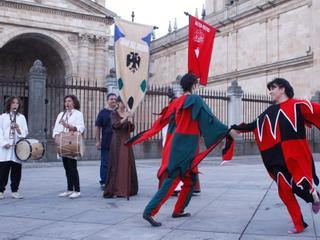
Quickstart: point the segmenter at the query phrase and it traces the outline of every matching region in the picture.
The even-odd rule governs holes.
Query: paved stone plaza
[[[300,200],[305,220],[309,224],[309,228],[302,234],[291,236],[285,232],[292,226],[286,210],[278,197],[276,187],[272,183],[258,157],[248,158],[237,158],[234,162],[221,167],[218,160],[211,161],[207,160],[200,166],[202,191],[201,195],[193,198],[187,210],[193,215],[189,218],[177,219],[171,218],[171,212],[176,198],[172,197],[157,215],[157,219],[163,223],[162,227],[156,228],[152,227],[141,217],[143,208],[156,190],[157,182],[155,177],[158,165],[158,160],[137,160],[140,187],[138,196],[132,197],[129,202],[125,198],[117,199],[104,199],[98,185],[98,162],[84,162],[80,164],[79,169],[82,197],[78,199],[57,198],[58,193],[65,190],[66,181],[63,168],[60,163],[44,164],[28,164],[24,167],[21,191],[26,197],[22,200],[12,199],[9,191],[6,192],[6,198],[0,201],[0,239],[39,240],[62,240],[81,239],[85,240],[116,239],[185,239],[221,239],[225,240],[242,239],[248,240],[255,239],[259,240],[268,239],[278,240],[283,239],[307,239],[320,239],[320,215],[313,215],[310,206]],[[318,172],[320,165],[317,161]]]

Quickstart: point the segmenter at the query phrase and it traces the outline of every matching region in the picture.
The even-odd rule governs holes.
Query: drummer
[[[9,174],[10,173],[12,197],[16,199],[22,199],[23,197],[18,191],[21,179],[22,167],[22,162],[18,160],[15,154],[14,148],[17,141],[21,138],[26,137],[28,133],[28,129],[26,119],[24,115],[20,112],[21,108],[21,102],[20,98],[12,96],[6,100],[4,109],[4,113],[0,115],[0,200],[5,197],[4,193],[6,186],[8,182]]]
[[[76,96],[72,95],[68,95],[64,97],[64,107],[65,111],[58,114],[53,131],[53,137],[62,132],[77,131],[83,133],[85,129],[84,122],[83,114],[79,111],[80,107],[80,103]],[[67,181],[67,191],[60,193],[58,197],[68,197],[72,199],[80,197],[81,193],[80,192],[80,185],[79,176],[77,168],[77,159],[72,158],[63,156],[62,158],[63,162],[63,165],[65,169]]]

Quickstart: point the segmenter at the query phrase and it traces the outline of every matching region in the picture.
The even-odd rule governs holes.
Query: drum
[[[30,159],[33,160],[38,160],[42,158],[45,152],[43,143],[42,143],[35,139],[28,139],[24,138],[26,139],[21,139],[16,143],[15,148],[15,153],[17,158],[22,161],[26,161]]]
[[[82,157],[84,154],[84,144],[82,134],[79,132],[63,132],[55,136],[55,142],[57,145],[57,152],[59,156],[64,157],[68,157],[73,158]]]

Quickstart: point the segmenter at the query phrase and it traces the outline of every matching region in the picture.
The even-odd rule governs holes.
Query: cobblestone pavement
[[[99,169],[98,162],[84,162],[79,164],[79,170],[82,196],[78,199],[58,198],[58,193],[65,190],[66,181],[63,167],[61,163],[39,164],[33,163],[24,165],[21,191],[26,198],[20,200],[12,199],[9,190],[5,192],[5,199],[0,201],[0,239],[39,240],[62,240],[81,239],[85,240],[116,239],[150,239],[154,240],[161,239],[212,239],[231,240],[236,239],[255,240],[274,239],[307,240],[320,239],[320,215],[312,215],[310,204],[300,201],[305,220],[309,225],[306,231],[298,235],[288,235],[287,230],[292,227],[287,211],[278,196],[275,184],[271,181],[258,157],[243,157],[223,166],[219,166],[219,162],[206,160],[200,167],[201,174],[200,178],[202,190],[201,195],[193,197],[187,211],[193,215],[189,218],[177,219],[170,218],[176,198],[172,196],[160,211],[156,218],[163,223],[162,227],[154,228],[142,219],[142,210],[154,193],[157,185],[156,172],[160,162],[156,160],[137,160],[137,165],[139,180],[139,194],[128,201],[124,198],[104,199],[98,184],[98,175]],[[317,161],[318,172],[320,166]]]

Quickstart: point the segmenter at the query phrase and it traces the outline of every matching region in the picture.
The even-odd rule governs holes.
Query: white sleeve
[[[5,133],[4,131],[7,129],[4,129],[5,124],[4,123],[5,119],[4,118],[4,114],[3,114],[1,115],[0,116],[0,147],[4,147],[6,144],[10,144],[11,143],[7,141],[9,140],[6,140]],[[8,130],[9,132],[9,129]]]
[[[61,132],[59,128],[60,128],[60,124],[59,122],[62,116],[63,112],[59,113],[56,119],[52,134],[53,139],[55,136],[56,135],[60,133]]]
[[[28,129],[26,119],[24,115],[23,114],[19,114],[19,125],[21,133],[20,135],[18,132],[18,137],[21,138],[25,138],[28,134]]]
[[[83,133],[85,129],[84,120],[83,113],[79,111],[78,110],[77,119],[76,117],[76,122],[75,126],[79,132]]]
[[[6,113],[5,115],[4,113],[0,115],[0,146],[3,147],[7,144],[10,144],[10,141],[8,141],[8,137],[6,135],[5,131],[8,131],[9,133],[9,129],[6,128],[6,123],[5,125],[6,118],[5,120]]]

